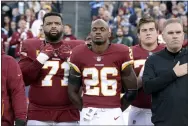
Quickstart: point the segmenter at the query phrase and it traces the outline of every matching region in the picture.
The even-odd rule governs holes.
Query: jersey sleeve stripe
[[[122,70],[123,70],[129,65],[133,65],[134,63],[134,61],[132,60],[125,62],[122,64]]]
[[[121,93],[120,96],[120,98],[122,98],[124,94],[125,93]]]
[[[74,64],[70,62],[69,63],[73,69],[79,73],[81,73],[78,67]]]

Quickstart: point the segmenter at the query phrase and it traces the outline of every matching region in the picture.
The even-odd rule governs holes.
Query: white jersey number
[[[113,76],[117,76],[118,74],[118,70],[114,67],[105,67],[100,70],[98,70],[94,67],[92,68],[84,68],[83,73],[83,77],[88,77],[90,74],[91,78],[92,79],[84,79],[84,83],[86,86],[86,90],[85,94],[90,95],[95,95],[99,96],[100,92],[105,96],[114,96],[116,95],[117,85],[117,80],[115,79],[109,79],[108,80],[107,75],[111,74]],[[101,84],[99,87],[99,83]],[[111,87],[111,89],[108,88]]]
[[[139,60],[135,60],[134,63],[134,68],[137,68],[141,66],[141,67],[138,77],[142,77],[143,75],[144,69],[144,65],[146,60],[145,59],[141,59]]]
[[[52,86],[52,78],[56,73],[57,75],[57,71],[60,69],[63,69],[64,71],[64,76],[62,80],[61,81],[61,86],[67,86],[68,84],[68,79],[70,67],[68,63],[67,62],[63,62],[61,65],[59,61],[47,61],[44,65],[42,69],[48,69],[49,67],[51,68],[49,72],[42,81],[42,86]]]

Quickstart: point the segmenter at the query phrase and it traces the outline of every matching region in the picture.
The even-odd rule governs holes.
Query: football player
[[[6,55],[3,51],[1,55],[2,61],[2,75],[1,86],[2,102],[1,107],[2,107],[1,111],[2,109],[1,125],[4,126],[14,126],[14,124],[17,126],[25,126],[26,121],[27,109],[26,98],[25,94],[24,87],[23,77],[19,66],[15,59],[14,59],[10,56]]]
[[[28,116],[28,120],[27,125],[71,125],[77,125],[77,121],[79,121],[79,111],[71,102],[68,97],[67,89],[68,81],[68,77],[70,68],[67,62],[71,52],[71,49],[80,44],[85,42],[78,41],[74,42],[66,42],[62,41],[63,23],[62,25],[63,20],[60,14],[52,12],[53,13],[48,13],[44,15],[43,20],[43,28],[45,36],[45,40],[43,41],[37,38],[33,39],[29,39],[23,42],[21,54],[21,59],[19,63],[21,68],[26,85],[30,85],[29,97]]]
[[[138,80],[138,85],[139,87],[138,94],[135,100],[132,102],[130,111],[129,112],[128,125],[153,125],[151,122],[151,96],[144,93],[142,86],[142,82],[141,78],[143,74],[144,66],[146,60],[149,55],[153,55],[151,54],[154,53],[163,49],[164,47],[164,45],[162,45],[157,42],[158,30],[157,24],[155,22],[151,17],[145,17],[141,18],[138,24],[137,33],[138,37],[140,41],[139,45],[133,46],[132,49],[133,54],[132,54],[134,61],[134,69],[136,73]]]
[[[92,22],[91,31],[91,37],[92,41],[89,46],[85,45],[80,45],[73,49],[70,59],[71,68],[70,71],[68,85],[68,90],[69,96],[72,102],[81,110],[80,125],[123,125],[124,123],[122,115],[120,94],[121,92],[121,88],[124,87],[127,89],[127,93],[123,96],[122,100],[123,104],[125,102],[129,103],[133,100],[137,93],[137,81],[136,76],[132,67],[133,62],[131,59],[129,49],[127,46],[120,44],[111,44],[108,38],[110,37],[109,26],[103,19],[98,19]],[[81,86],[83,91],[83,97],[81,98],[78,92]],[[81,54],[81,57],[76,56]]]

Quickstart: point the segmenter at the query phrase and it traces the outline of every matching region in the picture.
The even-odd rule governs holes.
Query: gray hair
[[[179,23],[182,27],[183,29],[183,24],[181,20],[178,18],[171,18],[167,20],[166,19],[166,23],[165,21],[163,25],[163,31],[166,27],[166,26],[172,23]]]

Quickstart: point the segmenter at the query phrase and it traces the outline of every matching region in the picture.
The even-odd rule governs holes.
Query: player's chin
[[[50,43],[57,42],[55,41],[59,40],[59,36],[57,35],[50,35],[47,37],[50,42]]]
[[[177,50],[183,46],[180,44],[174,44],[170,46],[172,47],[171,48],[175,50]]]
[[[52,40],[55,40],[59,37],[56,35],[51,35],[48,37]]]
[[[104,42],[103,40],[94,40],[96,41],[92,41],[97,45],[101,45],[105,43]]]
[[[61,37],[62,34],[58,32],[56,33],[51,33],[48,35],[52,38],[57,38]]]
[[[150,41],[146,40],[145,41],[144,43],[148,45],[150,45],[156,42],[151,40]]]

